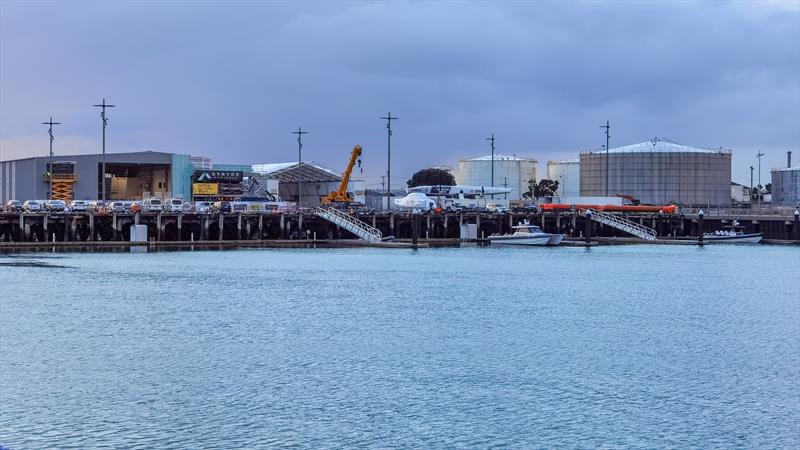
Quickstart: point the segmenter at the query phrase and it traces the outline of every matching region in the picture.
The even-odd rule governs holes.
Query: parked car
[[[201,214],[207,214],[211,212],[213,206],[213,202],[203,201],[197,201],[199,202],[195,202],[195,206],[194,208],[196,213]]]
[[[235,201],[237,202],[231,202],[231,212],[247,212],[249,209],[249,204],[246,202]]]
[[[121,213],[126,212],[126,208],[124,202],[120,201],[112,201],[108,203],[107,210],[110,212],[117,213]]]
[[[163,211],[163,202],[159,199],[152,198],[142,201],[142,211]]]
[[[233,211],[231,202],[227,201],[220,201],[214,203],[214,210],[221,213],[228,213]]]
[[[20,201],[16,200],[9,200],[5,205],[5,211],[10,212],[17,212],[22,211],[23,207],[22,203]]]
[[[182,199],[178,198],[173,198],[169,200],[169,201],[166,209],[171,212],[183,212],[183,207],[184,203]]]
[[[506,206],[502,204],[496,203],[489,203],[486,205],[486,209],[491,212],[494,212],[503,214],[509,212],[509,208]]]
[[[70,211],[77,212],[87,211],[88,210],[89,202],[84,200],[72,200],[69,205]]]
[[[65,212],[67,204],[62,200],[49,200],[44,203],[44,209],[49,212]]]
[[[22,207],[25,212],[38,212],[42,211],[42,206],[40,202],[35,200],[28,200],[23,203]]]
[[[537,214],[539,210],[538,206],[533,204],[529,204],[531,205],[526,205],[518,207],[515,207],[513,211],[515,212],[522,213],[528,213]]]

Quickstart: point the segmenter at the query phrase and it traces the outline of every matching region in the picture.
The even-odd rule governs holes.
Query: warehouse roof
[[[529,158],[519,157],[515,155],[511,155],[495,154],[493,159],[496,161],[506,160],[511,161],[531,161],[535,162],[536,160]],[[465,161],[491,161],[492,157],[491,155],[482,156],[473,158],[466,159]]]
[[[653,139],[644,142],[620,147],[611,148],[608,153],[721,153],[730,153],[730,150],[720,147],[716,149],[700,148],[683,145],[665,138],[654,137]],[[605,153],[605,149],[588,150],[582,153]]]
[[[297,162],[285,162],[287,163],[256,164],[252,166],[254,172],[265,175],[269,178],[280,180],[282,182],[322,182],[341,181],[341,175],[332,170],[311,162],[304,162],[300,164]]]

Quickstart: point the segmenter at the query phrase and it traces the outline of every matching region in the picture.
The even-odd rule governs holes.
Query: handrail
[[[376,228],[369,225],[352,216],[333,208],[328,208],[320,206],[314,210],[316,214],[326,220],[343,227],[360,238],[372,242],[380,242],[382,239],[382,232]]]
[[[629,233],[646,240],[655,240],[657,235],[657,231],[653,229],[632,221],[615,215],[593,210],[581,210],[580,214],[586,218],[588,212],[591,212],[591,219]]]

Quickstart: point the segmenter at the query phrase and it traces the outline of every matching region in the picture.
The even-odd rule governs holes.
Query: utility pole
[[[398,117],[392,117],[390,111],[386,116],[379,118],[388,122],[386,126],[387,130],[387,208],[392,210],[391,199],[391,138],[392,134],[391,127],[391,121],[399,119]]]
[[[92,105],[95,107],[101,107],[102,131],[102,181],[101,179],[102,187],[102,194],[103,208],[105,208],[106,196],[106,161],[105,138],[107,123],[106,108],[116,107],[115,105],[107,104],[104,97],[101,104]]]
[[[757,155],[756,156],[758,160],[758,186],[762,186],[761,183],[761,159],[765,154],[758,151]]]
[[[382,175],[381,178],[382,181],[381,182],[382,190],[381,188],[382,196],[385,195],[386,191],[385,190],[385,175]],[[384,205],[381,205],[381,209],[383,206]]]
[[[750,197],[752,201],[753,193],[753,183],[754,167],[752,166],[750,166]]]
[[[48,176],[50,185],[49,190],[49,199],[52,200],[53,192],[53,175],[52,171],[53,157],[53,144],[54,140],[53,129],[53,125],[61,124],[57,122],[54,122],[51,116],[49,122],[43,122],[42,125],[49,125],[49,130],[48,130],[50,141],[49,149],[48,170]]]
[[[605,125],[601,125],[600,128],[605,128],[606,142],[606,147],[605,145],[606,153],[606,166],[605,170],[606,174],[605,189],[605,196],[608,197],[609,195],[609,152],[610,130],[610,123],[608,120]]]
[[[302,134],[307,134],[310,132],[304,131],[299,126],[297,131],[291,132],[298,135],[297,139],[298,143],[298,170],[302,164]],[[299,208],[301,204],[301,179],[298,175],[298,194],[297,207]]]
[[[494,164],[495,142],[495,138],[493,133],[492,132],[491,137],[485,139],[490,142],[491,152],[491,186],[494,186]]]

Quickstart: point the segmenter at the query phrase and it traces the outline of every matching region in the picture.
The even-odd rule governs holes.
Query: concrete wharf
[[[355,239],[352,234],[317,216],[310,210],[290,213],[270,212],[215,213],[205,214],[161,212],[116,213],[73,212],[67,213],[32,213],[6,212],[0,213],[0,247],[11,243],[56,242],[126,242],[130,240],[130,225],[146,225],[150,242],[190,243],[199,241],[208,242],[280,241],[295,240],[326,241]],[[582,237],[586,218],[573,211],[540,213],[515,213],[461,212],[423,213],[420,219],[420,240],[459,239],[461,224],[476,224],[478,239],[497,233],[511,233],[513,225],[525,220],[538,225],[546,232],[563,233],[569,238]],[[712,232],[736,221],[748,232],[762,232],[766,240],[781,242],[800,242],[800,223],[791,215],[716,216],[705,214],[702,232]],[[691,215],[648,213],[626,214],[626,218],[656,230],[659,237],[676,239],[698,235],[700,223],[696,214]],[[405,212],[379,212],[354,215],[360,220],[377,228],[385,235],[407,240],[412,237],[412,214]],[[592,236],[598,238],[630,237],[623,232],[596,222],[591,222]]]

